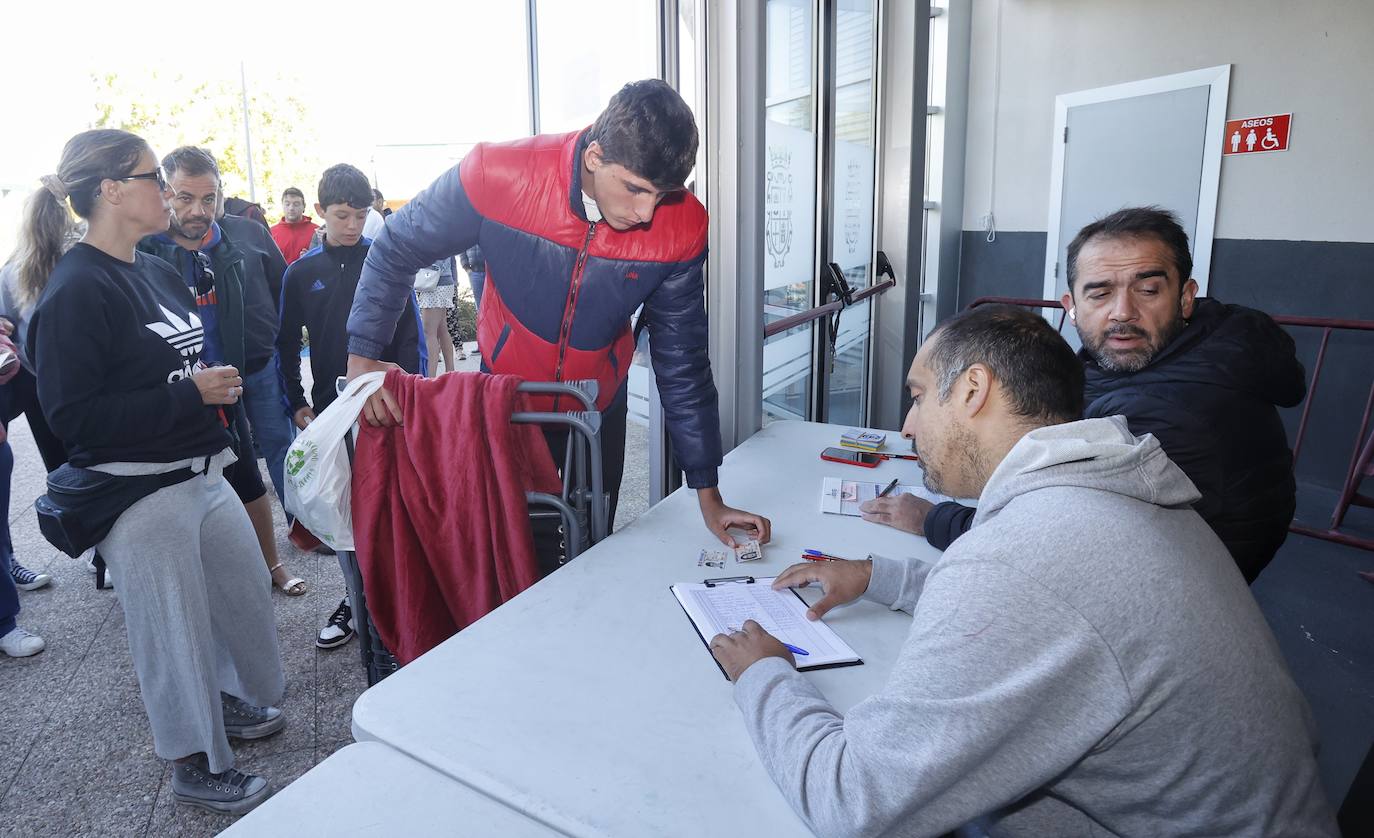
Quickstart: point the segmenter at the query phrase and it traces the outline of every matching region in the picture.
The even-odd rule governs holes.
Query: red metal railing
[[[1324,530],[1293,522],[1288,527],[1291,532],[1359,548],[1374,551],[1374,539],[1357,536],[1339,530],[1351,505],[1374,508],[1374,499],[1359,492],[1360,483],[1367,477],[1374,477],[1374,434],[1369,434],[1371,418],[1374,414],[1374,382],[1372,382],[1343,483],[1329,526]],[[1271,315],[1275,322],[1283,326],[1317,328],[1323,331],[1293,446],[1293,462],[1296,469],[1321,376],[1331,335],[1335,330],[1374,332],[1374,320]],[[1004,297],[981,297],[969,304],[969,308],[987,304],[1008,304],[1032,308],[1059,309],[1058,328],[1062,333],[1066,315],[1058,301]]]
[[[764,325],[764,337],[768,338],[800,325],[819,319],[839,311],[847,305],[840,299],[799,312]],[[851,304],[857,303],[886,291],[896,285],[895,279],[890,278],[873,285],[854,292]]]

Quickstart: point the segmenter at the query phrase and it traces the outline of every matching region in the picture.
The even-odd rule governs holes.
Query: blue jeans
[[[4,519],[0,521],[0,573],[0,622],[0,636],[7,634],[15,627],[15,619],[20,609],[17,589],[10,575],[10,569],[13,558],[11,536],[8,521],[9,502],[14,461],[11,445],[7,441],[0,444],[0,509],[4,514]]]
[[[478,310],[480,310],[480,303],[485,281],[486,271],[471,271],[469,274],[470,283],[474,298],[474,303]]]
[[[285,457],[294,436],[293,425],[286,406],[275,364],[269,362],[262,370],[244,377],[243,400],[256,446],[267,462],[270,477],[279,501],[284,502],[283,466]]]

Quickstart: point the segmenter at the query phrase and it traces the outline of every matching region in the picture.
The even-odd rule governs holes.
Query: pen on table
[[[920,457],[915,454],[899,454],[895,453],[879,452],[879,456],[885,459],[896,459],[920,462]]]
[[[807,548],[802,553],[802,559],[809,561],[845,561],[842,557],[831,555],[818,550]]]
[[[897,487],[899,480],[898,478],[894,478],[876,497],[881,498],[886,497],[893,489]]]

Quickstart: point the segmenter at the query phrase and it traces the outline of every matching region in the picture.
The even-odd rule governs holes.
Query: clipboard
[[[804,616],[809,606],[795,590],[772,591],[772,577],[756,579],[750,575],[705,579],[698,583],[679,583],[669,588],[709,655],[709,642],[716,634],[738,629],[745,619],[753,619],[781,641],[808,651],[808,656],[795,655],[798,671],[804,671],[862,665],[862,658],[823,621],[809,621]],[[728,676],[712,655],[712,659],[728,681]]]

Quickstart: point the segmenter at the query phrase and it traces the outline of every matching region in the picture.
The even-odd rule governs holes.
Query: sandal
[[[295,597],[303,595],[308,591],[304,580],[300,578],[292,578],[287,580],[284,584],[279,585],[273,580],[273,585],[283,592],[287,596]],[[282,568],[282,563],[279,562],[269,568],[269,573],[273,573]]]

